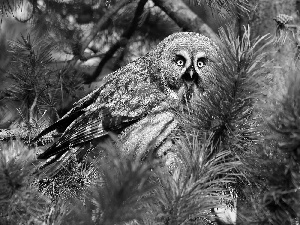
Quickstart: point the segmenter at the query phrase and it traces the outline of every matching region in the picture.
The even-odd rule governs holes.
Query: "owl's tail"
[[[47,179],[55,177],[59,172],[65,171],[65,173],[72,173],[72,163],[77,163],[83,161],[90,151],[91,153],[95,147],[96,146],[92,145],[88,147],[84,146],[74,148],[72,151],[67,151],[63,153],[60,153],[52,157],[51,157],[37,167],[37,169],[34,174],[38,176],[40,179],[47,178]]]

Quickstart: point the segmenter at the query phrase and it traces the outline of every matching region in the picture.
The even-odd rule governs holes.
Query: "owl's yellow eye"
[[[199,60],[198,58],[197,64],[198,68],[201,68],[205,66],[206,64],[206,59],[204,58],[200,58]]]
[[[175,61],[177,65],[177,66],[182,67],[185,65],[186,61],[184,57],[179,55],[177,55]]]
[[[178,61],[176,62],[178,66],[184,66],[184,60],[178,59],[180,60],[176,60]]]

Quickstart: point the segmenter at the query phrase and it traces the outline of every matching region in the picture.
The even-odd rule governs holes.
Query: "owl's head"
[[[194,97],[199,97],[209,89],[214,79],[214,71],[212,66],[215,61],[217,54],[217,46],[208,37],[192,32],[181,32],[170,35],[161,42],[158,45],[150,54],[152,59],[151,61],[152,65],[150,65],[152,79],[159,87],[164,93],[168,93],[182,101],[191,99]]]

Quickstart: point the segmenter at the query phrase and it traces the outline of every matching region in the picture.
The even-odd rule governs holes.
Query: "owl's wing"
[[[105,81],[104,85],[76,103],[75,107],[60,120],[53,125],[48,131],[54,128],[65,121],[73,121],[67,128],[59,140],[38,157],[40,159],[46,159],[52,156],[64,153],[70,149],[81,146],[93,140],[106,135],[108,131],[120,132],[120,131],[144,117],[154,107],[158,105],[165,97],[155,86],[150,83],[149,73],[144,68],[136,63],[132,63],[110,75]],[[74,117],[77,117],[74,121]]]
[[[60,138],[42,154],[38,156],[38,159],[46,159],[50,157],[58,154],[62,154],[68,150],[75,147],[80,146],[92,140],[103,136],[108,133],[103,129],[102,124],[102,114],[100,109],[94,111],[88,111],[83,114],[71,123]]]
[[[165,97],[159,90],[155,88],[150,84],[143,82],[139,83],[141,84],[136,85],[134,89],[123,92],[120,90],[116,91],[114,98],[106,99],[106,103],[103,112],[103,120],[102,124],[104,129],[108,131],[112,131],[118,133],[147,115],[153,108],[159,105],[163,101]],[[118,96],[119,94],[120,98]]]
[[[98,97],[100,92],[101,92],[101,88],[98,88],[86,96],[75,103],[73,108],[61,118],[57,121],[45,129],[37,136],[31,141],[35,143],[38,139],[54,130],[59,129],[57,128],[62,128],[66,129],[73,121],[85,113],[84,109],[95,102]]]

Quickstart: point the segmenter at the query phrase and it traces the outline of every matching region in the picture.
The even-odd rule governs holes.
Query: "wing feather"
[[[38,139],[54,130],[58,129],[59,128],[67,128],[72,122],[86,112],[85,111],[84,109],[90,105],[94,102],[95,102],[98,97],[100,92],[101,92],[101,87],[100,87],[89,94],[82,99],[73,104],[76,105],[67,113],[60,119],[45,129],[36,137],[31,141],[35,143]]]
[[[38,159],[46,159],[57,154],[62,153],[69,150],[70,148],[79,146],[84,144],[96,138],[98,138],[107,134],[107,132],[103,130],[101,116],[102,118],[101,111],[99,112],[89,112],[83,115],[78,118],[70,125],[57,142],[56,142],[45,151],[45,152],[38,156]]]

